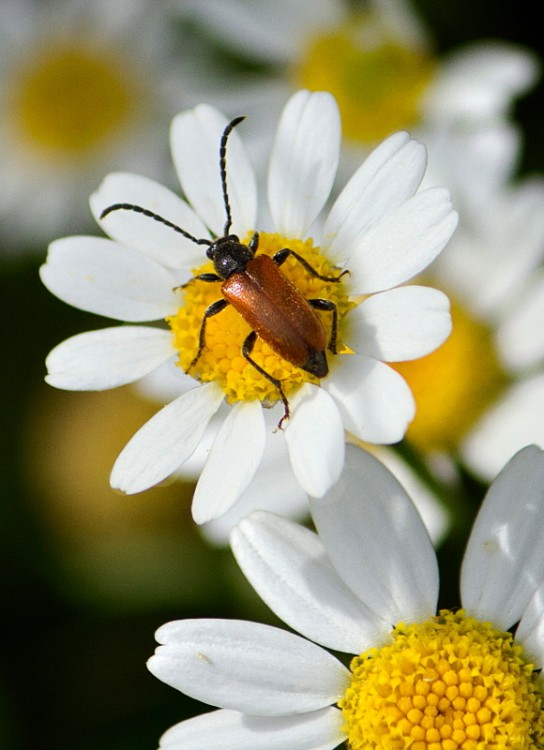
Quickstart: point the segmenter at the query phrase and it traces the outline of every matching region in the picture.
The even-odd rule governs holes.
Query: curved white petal
[[[435,547],[439,546],[446,534],[450,525],[450,519],[444,505],[425,482],[418,476],[413,468],[394,450],[383,447],[375,452],[380,461],[389,469],[402,485],[413,502],[425,525]]]
[[[250,483],[262,460],[266,441],[264,416],[261,402],[256,400],[252,402],[240,402],[232,407],[229,414],[221,426],[215,438],[194,493],[192,505],[192,513],[195,523],[201,524],[221,516],[233,506]]]
[[[387,625],[364,605],[346,586],[333,568],[317,535],[311,531],[274,514],[256,511],[238,525],[231,533],[232,550],[245,576],[266,604],[295,631],[327,648],[354,654],[359,654],[383,639],[388,631]]]
[[[446,185],[451,192],[454,205],[462,213],[464,225],[468,227],[478,226],[483,216],[487,214],[490,202],[513,177],[519,158],[521,147],[521,135],[518,127],[512,123],[501,120],[485,121],[471,124],[470,128],[457,129],[447,126],[426,128],[423,138],[429,155],[428,167],[425,182],[428,186]],[[441,263],[444,256],[440,256],[437,263]]]
[[[163,408],[146,423],[132,438],[117,458],[110,477],[111,486],[128,494],[140,492],[153,486],[165,479],[192,454],[201,439],[209,421],[218,408],[224,397],[223,391],[214,383],[200,385],[185,393]]]
[[[259,469],[234,506],[222,516],[201,526],[200,530],[209,541],[218,544],[227,544],[230,532],[244,517],[255,510],[267,510],[294,520],[303,520],[309,516],[308,497],[296,479],[290,464],[286,442],[280,431],[273,431],[279,419],[275,409],[265,410],[266,432],[266,446]]]
[[[351,294],[367,294],[391,288],[410,279],[421,272],[437,257],[451,237],[457,225],[457,213],[453,210],[448,190],[440,188],[431,188],[418,193],[383,218],[380,222],[369,229],[351,249],[351,254],[346,266],[350,273],[348,281]]]
[[[426,164],[426,150],[422,144],[410,138],[406,132],[398,132],[388,138],[375,148],[347,183],[334,204],[326,220],[323,232],[323,243],[327,245],[327,255],[337,264],[342,266],[358,246],[366,232],[381,221],[386,216],[414,195],[424,176]]]
[[[205,248],[194,243],[181,234],[148,216],[129,210],[119,210],[111,212],[102,220],[100,216],[103,210],[115,204],[134,204],[154,213],[173,223],[198,239],[210,237],[205,226],[189,205],[169,189],[151,179],[139,175],[124,173],[112,173],[105,178],[96,192],[91,195],[90,202],[91,209],[96,220],[105,232],[116,241],[140,251],[157,262],[174,269],[190,269],[205,261]]]
[[[313,0],[297,0],[296,4],[288,0],[276,0],[272,6],[268,0],[253,0],[249,3],[242,0],[191,0],[183,4],[184,12],[190,12],[203,22],[239,55],[245,55],[252,61],[259,60],[269,64],[290,64],[301,55],[301,47],[306,39],[311,39],[317,31],[333,27],[341,21],[344,15],[343,7],[336,0],[322,0],[318,3]]]
[[[214,747],[223,750],[305,750],[332,750],[344,741],[346,735],[342,730],[344,719],[340,710],[330,707],[299,715],[287,717],[257,717],[226,709],[214,711],[177,724],[170,729],[160,739],[160,750],[209,750]]]
[[[533,53],[519,46],[502,42],[491,41],[474,43],[457,50],[445,59],[434,86],[430,88],[424,104],[426,115],[438,120],[465,118],[477,119],[482,118],[489,119],[507,114],[514,98],[534,83],[538,73],[538,63]]]
[[[347,445],[346,466],[340,481],[323,498],[310,500],[312,516],[329,557],[341,577],[352,591],[369,607],[391,625],[400,621],[411,622],[422,620],[435,614],[439,585],[437,561],[429,535],[415,507],[401,485],[379,460],[356,446]]]
[[[408,385],[398,373],[384,363],[359,355],[344,355],[334,367],[332,372],[323,385],[335,400],[343,420],[345,429],[351,432],[361,440],[379,444],[392,444],[402,439],[409,423],[413,419],[415,412],[415,403]]]
[[[541,270],[534,273],[530,283],[524,290],[522,298],[518,300],[514,308],[508,311],[504,321],[497,332],[497,342],[502,359],[512,371],[518,372],[540,363],[544,360],[544,327],[542,323],[544,319],[544,274]]]
[[[449,262],[444,264],[443,277],[447,282],[446,272],[455,274],[454,278],[458,292],[472,310],[482,317],[497,321],[503,320],[509,307],[515,307],[541,263],[544,240],[544,181],[540,178],[528,178],[493,195],[480,210],[477,218],[476,229],[465,228],[465,222],[461,223],[459,235],[454,237],[452,244],[448,247],[445,260],[451,255]],[[513,245],[517,251],[512,252]]]
[[[140,322],[161,319],[173,314],[179,306],[178,295],[173,291],[177,283],[175,278],[162,266],[138,252],[113,241],[101,238],[80,236],[60,239],[50,244],[46,262],[40,269],[41,280],[49,291],[70,305],[96,314],[130,322]]]
[[[389,290],[369,297],[348,313],[349,346],[359,353],[382,361],[391,362],[409,360],[424,356],[433,351],[446,340],[452,329],[449,300],[443,292],[435,289],[413,285]]]
[[[527,607],[516,630],[516,642],[522,645],[525,653],[533,662],[536,670],[544,668],[544,581],[536,590],[531,598]]]
[[[544,422],[540,415],[544,414],[544,374],[540,374],[514,384],[502,397],[495,406],[491,407],[470,433],[461,447],[461,453],[464,461],[476,474],[490,482],[513,455],[526,445],[536,444],[544,448]]]
[[[302,89],[290,98],[282,114],[271,155],[268,182],[269,207],[275,230],[289,237],[304,237],[328,198],[335,178],[339,157],[341,134],[341,124],[337,105],[332,95],[326,92],[312,93]]]
[[[140,394],[148,400],[164,404],[172,401],[184,392],[193,388],[195,384],[195,379],[183,371],[177,362],[177,358],[175,356],[161,365],[158,369],[151,372],[139,380],[136,386]]]
[[[219,147],[222,134],[228,120],[212,106],[201,104],[191,110],[181,113],[174,118],[171,128],[171,148],[179,180],[189,203],[210,229],[218,236],[223,236],[226,219],[225,203],[221,187]],[[234,131],[229,135],[226,153],[226,161],[228,196],[232,217],[231,233],[238,234],[242,239],[248,231],[255,228],[257,205],[257,191],[254,173],[238,133]]]
[[[461,573],[461,594],[462,606],[479,619],[489,620],[502,629],[507,630],[519,620],[536,588],[544,581],[544,556],[542,552],[542,540],[544,536],[544,452],[533,446],[528,446],[517,453],[504,468],[488,490],[473,527],[464,557]]]
[[[174,355],[171,332],[150,327],[132,326],[122,326],[88,332],[71,337],[54,348],[46,358],[47,375],[45,379],[52,386],[68,390],[104,390],[133,382],[154,370]]]
[[[148,662],[148,667],[153,674],[167,684],[200,701],[223,708],[228,708],[258,716],[285,716],[309,712],[335,703],[343,693],[349,680],[349,672],[336,658],[320,647],[296,635],[272,626],[240,620],[199,619],[172,622],[160,627],[155,636],[160,645]]]
[[[284,433],[294,474],[302,487],[309,495],[320,496],[338,479],[342,469],[344,458],[344,433],[341,416],[335,403],[328,393],[317,386],[305,384],[291,400],[292,413],[284,429]]]

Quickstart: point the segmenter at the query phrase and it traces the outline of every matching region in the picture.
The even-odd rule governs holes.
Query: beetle
[[[230,233],[232,222],[231,210],[227,188],[226,151],[230,132],[246,118],[240,115],[227,124],[221,136],[219,151],[219,168],[226,219],[222,236],[214,239],[198,238],[161,216],[139,205],[124,203],[111,204],[101,212],[100,219],[117,210],[135,211],[164,224],[197,244],[207,246],[206,255],[214,264],[214,273],[197,274],[179,288],[184,288],[196,281],[221,284],[222,297],[208,306],[204,313],[200,327],[197,351],[187,371],[197,363],[205,346],[206,321],[231,305],[252,328],[242,344],[242,355],[255,369],[276,387],[284,407],[284,413],[278,425],[279,430],[290,415],[289,403],[279,379],[266,372],[251,356],[257,337],[261,338],[279,355],[287,361],[318,378],[324,378],[329,372],[326,349],[336,355],[338,313],[335,302],[321,298],[306,299],[279,268],[291,255],[312,276],[328,282],[339,282],[347,270],[336,276],[321,275],[300,255],[289,248],[280,249],[271,257],[265,254],[257,255],[259,244],[259,233],[255,232],[246,246],[237,235]],[[316,310],[330,312],[332,316],[331,333],[328,342],[325,330]]]

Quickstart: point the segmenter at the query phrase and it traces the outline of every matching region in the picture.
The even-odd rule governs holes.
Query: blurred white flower
[[[183,103],[180,87],[175,93],[170,84],[174,67],[183,67],[184,58],[174,58],[173,40],[168,29],[168,18],[162,0],[151,3],[142,0],[114,2],[107,0],[50,0],[38,3],[27,0],[4,0],[0,5],[0,171],[3,179],[0,194],[0,236],[5,252],[13,256],[25,249],[35,251],[60,233],[90,228],[86,199],[108,168],[142,170],[161,178],[166,178],[168,161],[163,141],[171,118]]]
[[[544,179],[540,176],[518,179],[514,175],[520,148],[519,133],[503,122],[462,132],[445,129],[427,141],[430,165],[425,184],[448,184],[460,218],[458,230],[444,251],[426,273],[426,280],[446,292],[452,303],[453,331],[447,342],[437,351],[415,363],[402,363],[398,368],[411,385],[417,402],[417,415],[408,432],[408,440],[426,452],[444,452],[461,458],[482,479],[490,481],[512,455],[525,445],[532,443],[544,446],[544,279],[541,268],[544,255]]]
[[[197,22],[238,57],[264,67],[256,73],[245,74],[222,72],[219,80],[203,69],[196,79],[196,97],[206,90],[206,99],[231,115],[233,101],[251,117],[248,141],[264,164],[267,151],[262,135],[289,93],[296,87],[330,91],[338,101],[347,151],[354,150],[350,158],[360,158],[362,148],[367,149],[391,133],[404,128],[425,143],[427,131],[448,124],[474,125],[508,117],[514,100],[528,89],[537,78],[538,64],[534,53],[513,44],[489,40],[473,43],[441,56],[435,54],[431,35],[408,0],[371,0],[359,12],[352,12],[343,0],[310,0],[269,2],[265,0],[178,0],[177,7],[181,16]]]

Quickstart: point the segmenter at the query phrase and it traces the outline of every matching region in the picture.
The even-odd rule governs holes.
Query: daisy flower
[[[448,145],[429,142],[431,172],[439,183],[447,173],[451,178],[448,183],[460,216],[459,228],[445,250],[426,272],[426,280],[446,292],[452,304],[453,333],[441,348],[417,362],[395,365],[411,385],[417,404],[416,417],[408,430],[407,439],[425,454],[438,453],[459,458],[482,479],[489,481],[522,446],[533,443],[544,446],[544,433],[540,416],[544,407],[544,330],[542,326],[544,311],[544,278],[540,269],[544,255],[544,182],[541,177],[518,179],[512,177],[519,148],[518,134],[500,124],[449,139]]]
[[[470,124],[507,117],[514,99],[528,89],[536,80],[538,64],[532,52],[512,44],[488,41],[473,43],[438,58],[427,30],[407,0],[370,0],[363,10],[353,12],[343,0],[305,0],[295,3],[285,0],[271,4],[265,0],[185,0],[178,5],[180,13],[193,19],[241,58],[264,66],[264,73],[245,75],[237,80],[234,72],[229,79],[228,96],[236,95],[235,101],[244,101],[246,112],[252,117],[256,152],[262,148],[261,132],[266,129],[270,114],[294,87],[330,91],[339,103],[346,142],[366,149],[396,130],[406,129],[424,140],[423,132],[445,122]],[[197,89],[205,88],[208,100],[229,111],[224,82],[215,85],[202,74]]]
[[[176,725],[164,734],[159,745],[166,750],[203,750],[208,747],[310,750],[335,748],[345,741],[350,749],[393,748],[400,750],[474,750],[482,748],[537,750],[544,744],[544,684],[539,673],[544,663],[544,557],[540,551],[544,526],[544,454],[532,445],[516,455],[491,485],[473,527],[462,564],[460,588],[462,609],[437,609],[439,578],[436,556],[421,519],[401,486],[377,459],[351,445],[342,479],[322,498],[311,502],[317,533],[271,513],[255,512],[232,531],[232,549],[243,572],[263,600],[295,632],[248,621],[211,619],[170,622],[155,634],[160,645],[147,664],[155,676],[186,694],[220,709]],[[328,650],[355,655],[347,666]],[[509,632],[517,622],[515,637]]]
[[[173,48],[163,2],[151,3],[140,0],[128,3],[112,3],[107,0],[52,0],[46,4],[25,0],[4,0],[0,6],[0,165],[3,185],[0,197],[0,224],[6,252],[20,251],[22,241],[29,245],[51,240],[61,232],[79,230],[90,225],[86,203],[87,197],[107,170],[113,167],[158,172],[157,176],[165,176],[167,160],[156,135],[159,128],[167,129],[169,120],[180,107],[180,90],[168,90],[164,79],[172,80]]]
[[[318,228],[316,221],[329,195],[337,167],[341,121],[332,95],[300,91],[289,100],[280,120],[270,163],[268,193],[272,230],[264,231],[257,218],[257,193],[252,168],[235,130],[228,139],[226,189],[234,233],[245,243],[256,243],[258,226],[258,257],[288,248],[300,257],[288,257],[280,269],[305,299],[318,299],[327,342],[333,342],[331,302],[337,313],[337,356],[328,351],[328,375],[315,375],[290,363],[258,336],[249,359],[241,351],[252,329],[231,305],[206,320],[205,336],[201,335],[204,312],[223,298],[217,283],[209,283],[215,268],[211,262],[202,263],[203,249],[186,235],[201,239],[208,248],[225,230],[225,197],[219,175],[218,144],[228,121],[207,104],[181,114],[173,121],[171,145],[178,174],[188,203],[148,178],[118,173],[109,176],[91,199],[92,212],[112,239],[72,236],[52,243],[40,276],[49,290],[68,303],[101,315],[133,323],[166,319],[168,329],[142,325],[114,327],[79,335],[61,344],[49,354],[47,381],[55,387],[79,390],[108,388],[137,380],[174,356],[183,392],[145,424],[122,451],[112,470],[111,486],[132,494],[161,482],[188,460],[202,440],[209,422],[223,406],[223,414],[193,498],[193,516],[199,524],[221,515],[235,503],[267,458],[269,442],[281,443],[297,482],[308,495],[321,496],[339,477],[344,462],[344,430],[371,443],[393,443],[401,439],[415,411],[412,396],[403,378],[385,363],[422,356],[437,347],[450,333],[449,303],[444,293],[418,285],[399,286],[420,272],[436,257],[453,233],[457,218],[445,188],[418,189],[425,170],[425,148],[402,131],[382,143],[356,172]],[[133,210],[106,211],[110,206],[129,203],[162,216],[162,223]],[[272,487],[276,478],[271,472],[266,481]]]

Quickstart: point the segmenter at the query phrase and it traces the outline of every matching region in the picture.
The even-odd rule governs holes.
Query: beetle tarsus
[[[286,420],[290,418],[290,408],[289,403],[282,389],[280,387],[280,394],[284,407],[284,413],[277,425],[276,430],[283,430],[283,424]]]

